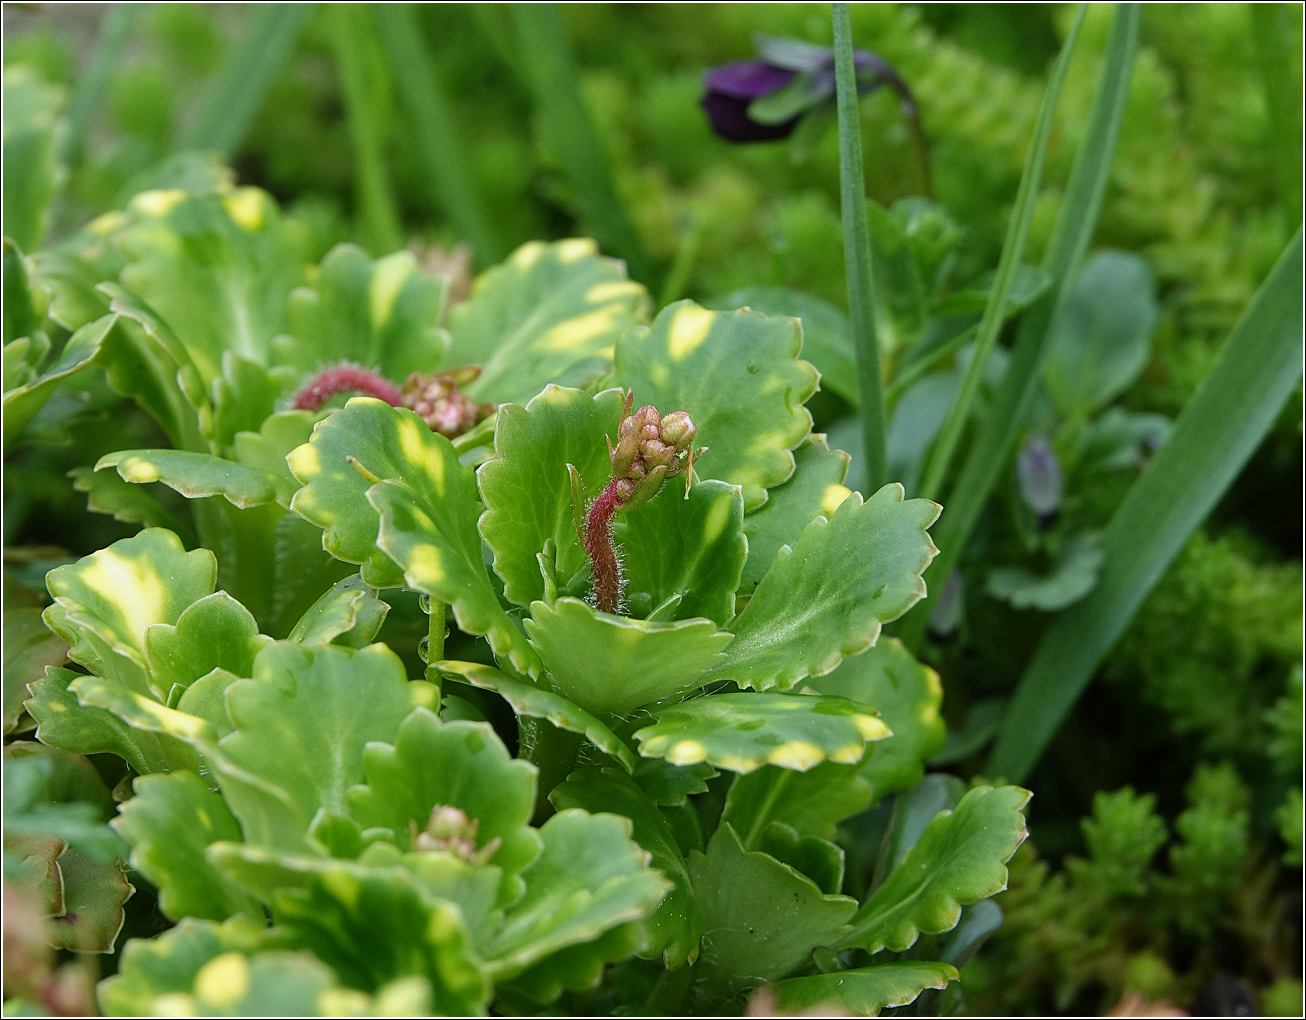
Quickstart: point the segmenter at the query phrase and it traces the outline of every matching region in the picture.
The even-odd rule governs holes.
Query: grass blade
[[[210,83],[195,120],[181,136],[176,147],[216,150],[229,159],[239,147],[280,70],[289,56],[303,26],[315,4],[269,4],[260,10],[245,39],[230,52]]]
[[[388,109],[384,71],[374,47],[376,42],[367,6],[362,4],[336,4],[328,11],[339,72],[354,163],[354,179],[357,210],[367,247],[377,256],[397,250],[403,243],[399,217],[386,165],[384,146]]]
[[[372,8],[389,61],[390,68],[398,93],[407,113],[407,125],[422,159],[434,202],[445,214],[458,232],[472,244],[482,266],[502,260],[504,253],[492,227],[464,156],[465,148],[457,139],[447,101],[439,85],[431,59],[422,44],[422,37],[410,4],[378,4]]]
[[[941,551],[925,575],[930,591],[939,591],[967,543],[987,499],[1012,454],[1036,387],[1045,352],[1045,341],[1056,309],[1069,293],[1093,233],[1109,177],[1128,97],[1133,63],[1138,44],[1141,10],[1139,4],[1121,4],[1115,13],[1093,106],[1041,268],[1053,281],[1047,292],[1027,309],[1019,324],[1008,367],[990,412],[981,425],[946,500],[946,509],[932,533]],[[898,635],[912,648],[919,647],[933,602],[929,595],[905,617]]]
[[[1136,610],[1194,529],[1201,523],[1263,439],[1302,375],[1302,235],[1300,229],[1232,332],[1216,364],[1177,420],[1171,435],[1133,486],[1108,527],[1104,541],[1106,560],[1098,586],[1087,598],[1059,614],[1041,639],[1005,715],[985,773],[1023,781],[1090,680],[1096,666],[1124,630]]]
[[[66,111],[67,131],[63,144],[62,159],[70,166],[80,161],[89,128],[97,106],[107,92],[108,81],[123,47],[137,20],[142,6],[134,3],[120,3],[112,6],[106,16],[90,60],[85,70],[78,78]]]
[[[866,463],[867,493],[876,492],[887,480],[887,461],[880,352],[875,328],[871,248],[865,188],[860,120],[848,3],[833,4],[833,20],[840,159],[841,207],[850,322],[857,362],[859,403]]]
[[[1302,83],[1299,73],[1294,74],[1293,49],[1301,50],[1300,7],[1295,26],[1292,5],[1280,3],[1249,4],[1255,53],[1263,78],[1278,189],[1289,227],[1301,222],[1302,214]]]
[[[925,470],[920,495],[933,500],[939,497],[964,427],[968,421],[989,358],[1004,320],[1007,301],[1024,253],[1039,191],[1059,96],[1088,6],[1082,3],[1055,64],[1041,105],[992,289],[981,320],[973,355],[970,360],[958,394],[940,431]]]
[[[624,208],[619,202],[604,149],[580,94],[578,73],[556,3],[517,3],[512,6],[523,65],[543,123],[546,141],[568,174],[576,200],[584,205],[601,245],[626,260],[633,278],[647,284],[651,283],[647,258]]]

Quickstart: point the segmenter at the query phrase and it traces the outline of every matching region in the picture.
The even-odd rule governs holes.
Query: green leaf
[[[701,762],[686,766],[674,765],[662,759],[641,758],[633,774],[634,780],[655,804],[668,807],[685,805],[687,795],[708,792],[707,781],[720,773],[709,764]]]
[[[940,590],[964,549],[993,488],[1006,469],[1017,440],[1024,432],[1027,412],[1035,393],[1053,309],[1063,298],[1093,234],[1109,176],[1129,94],[1132,66],[1138,43],[1141,6],[1123,5],[1116,9],[1089,121],[1082,139],[1041,267],[1052,282],[1049,291],[1031,305],[1019,324],[1008,367],[955,480],[949,482],[948,512],[935,536],[943,553],[928,572],[931,585]],[[926,628],[932,602],[926,599],[898,629],[909,648],[917,648]]]
[[[533,604],[525,627],[550,677],[563,694],[588,711],[601,715],[621,715],[637,707],[682,693],[696,685],[696,678],[721,659],[721,651],[730,641],[730,635],[717,629],[709,620],[700,619],[666,623],[648,622],[599,612],[576,598],[560,598],[551,607],[540,601]]]
[[[866,202],[875,304],[877,341],[882,359],[893,359],[901,352],[911,349],[924,339],[929,315],[926,284],[922,279],[903,225],[883,207],[873,200]]]
[[[156,623],[175,625],[186,607],[213,592],[216,568],[215,556],[205,548],[186,553],[176,535],[161,529],[148,529],[70,564],[55,568],[47,576],[47,585],[61,613],[46,610],[47,623],[73,646],[69,657],[141,694],[151,693],[160,701],[166,698],[169,690],[153,688],[146,674],[146,631]],[[99,659],[87,655],[88,642]]]
[[[649,329],[631,329],[617,344],[615,378],[619,385],[633,390],[636,404],[652,404],[664,413],[679,409],[689,412],[698,428],[697,440],[709,449],[695,464],[701,477],[721,479],[742,486],[746,513],[765,503],[767,488],[780,484],[794,473],[794,458],[791,452],[811,431],[811,415],[803,405],[817,387],[818,373],[806,362],[798,359],[802,332],[795,319],[765,316],[750,311],[711,312],[687,300],[663,308]]]
[[[151,495],[139,486],[127,482],[116,473],[96,472],[93,468],[82,466],[72,469],[69,473],[74,489],[88,494],[87,509],[92,512],[110,515],[116,520],[143,525],[148,528],[163,528],[177,534],[185,544],[193,546],[198,544],[189,528],[170,513]]]
[[[629,772],[634,772],[637,758],[608,726],[577,705],[554,693],[513,678],[491,667],[476,663],[445,660],[435,664],[440,671],[474,686],[497,693],[509,703],[517,715],[545,719],[558,728],[582,734],[601,751],[615,759]]]
[[[556,575],[563,584],[588,567],[588,558],[581,547],[574,520],[568,464],[579,470],[587,498],[598,495],[610,478],[612,470],[604,437],[615,438],[624,398],[619,390],[607,390],[594,397],[580,390],[549,385],[524,407],[509,403],[499,408],[495,430],[495,457],[479,467],[477,477],[486,509],[479,522],[480,533],[494,554],[493,569],[503,579],[505,597],[523,607],[546,597],[539,556],[549,539],[554,542]]]
[[[229,351],[249,361],[267,366],[273,337],[284,331],[286,299],[304,273],[275,201],[256,188],[243,188],[224,195],[160,191],[146,192],[133,199],[129,209],[137,218],[120,231],[116,240],[130,262],[120,275],[123,285],[146,302],[175,332],[206,385],[221,374],[223,353]]]
[[[858,765],[825,761],[804,772],[768,765],[746,774],[736,776],[728,791],[721,820],[732,826],[747,849],[760,849],[759,840],[772,822],[781,822],[799,834],[830,840],[834,839],[837,823],[863,810],[871,801],[871,787],[859,774]],[[882,746],[896,734],[877,743]]]
[[[226,695],[228,711],[236,730],[221,740],[218,747],[227,760],[287,792],[306,824],[322,808],[334,814],[345,814],[347,789],[364,779],[363,750],[369,741],[393,741],[400,724],[414,706],[400,659],[382,644],[358,650],[332,645],[302,646],[293,642],[277,642],[260,652],[254,663],[253,678],[230,685]]]
[[[298,484],[291,472],[286,459],[292,450],[310,441],[314,425],[325,415],[303,410],[293,410],[272,414],[259,419],[257,431],[238,431],[233,437],[231,443],[232,457],[241,464],[282,478],[297,488]]]
[[[6,112],[3,130],[3,214],[5,234],[13,238],[23,250],[32,250],[38,246],[46,232],[49,206],[67,173],[58,156],[64,125],[60,117],[65,98],[65,89],[42,80],[32,66],[19,65],[5,68],[3,82],[3,102]]]
[[[144,1016],[152,1013],[155,998],[171,993],[189,993],[193,988],[196,975],[207,962],[227,952],[253,953],[264,939],[263,925],[244,917],[236,917],[221,925],[185,918],[175,927],[152,939],[134,938],[124,945],[118,973],[103,982],[98,989],[99,1003],[108,1016]]]
[[[274,920],[282,932],[277,942],[308,950],[334,969],[349,987],[372,990],[396,979],[421,974],[433,987],[433,1011],[438,1015],[476,1015],[484,1011],[491,985],[472,948],[469,934],[456,904],[426,895],[420,877],[400,864],[378,867],[359,862],[318,857],[292,857],[230,843],[219,843],[209,850],[210,861],[234,880],[270,901]]]
[[[724,629],[735,616],[735,596],[749,548],[743,532],[743,505],[740,487],[711,479],[691,485],[687,498],[673,480],[661,494],[632,512],[618,516],[617,538],[621,547],[628,584],[628,598],[647,597],[650,607],[657,607],[670,598],[679,597],[671,618],[682,620],[705,617]]]
[[[1063,609],[1085,597],[1096,585],[1105,556],[1099,536],[1094,533],[1084,533],[1069,540],[1064,544],[1048,573],[1041,576],[1022,566],[996,568],[989,573],[985,586],[987,594],[1009,603],[1017,609],[1033,608],[1045,612],[1053,612]]]
[[[958,396],[950,409],[925,470],[920,493],[931,498],[939,496],[945,479],[949,478],[952,460],[963,429],[971,417],[972,409],[991,354],[1006,315],[1006,308],[1023,255],[1033,218],[1054,123],[1055,110],[1087,9],[1081,6],[1066,36],[1041,104],[1028,157],[1023,170],[991,293],[979,326],[975,347],[966,369]]]
[[[889,730],[871,708],[837,697],[743,693],[707,696],[652,710],[656,722],[634,733],[641,755],[663,757],[674,764],[686,765],[704,761],[733,772],[748,773],[768,763],[803,772],[827,759],[847,764],[860,761],[867,743],[889,736]]]
[[[674,836],[657,806],[633,780],[616,770],[586,769],[573,774],[550,794],[550,801],[560,810],[579,808],[594,814],[607,811],[630,819],[634,841],[651,855],[651,865],[671,881],[672,887],[648,921],[649,943],[642,956],[660,955],[666,969],[675,969],[697,960],[702,924],[685,863]]]
[[[733,626],[735,641],[727,648],[725,660],[712,668],[704,679],[730,679],[744,687],[787,689],[804,676],[819,676],[834,669],[844,656],[859,653],[875,643],[883,623],[897,618],[923,596],[925,590],[921,575],[937,551],[926,530],[938,516],[941,508],[929,500],[903,500],[903,488],[895,482],[879,490],[865,504],[857,492],[844,499],[830,517],[818,516],[809,523],[792,549],[781,548],[766,575]]]
[[[290,294],[287,314],[291,335],[278,337],[274,344],[278,360],[306,374],[346,360],[378,368],[384,376],[400,382],[413,372],[431,373],[441,364],[449,340],[440,325],[448,283],[448,279],[420,274],[415,257],[405,250],[374,261],[357,245],[341,244],[332,249],[322,260],[312,286],[298,288]]]
[[[551,976],[543,967],[533,983],[535,994],[544,999],[556,997],[562,987],[585,988],[597,982],[604,964],[627,955],[638,946],[644,923],[672,885],[648,865],[649,854],[631,841],[632,821],[615,814],[592,814],[569,808],[552,816],[539,830],[542,852],[522,875],[527,891],[505,914],[503,925],[483,950],[495,980],[509,980],[558,951],[575,946],[570,959]],[[599,936],[623,928],[622,938],[610,941]],[[582,981],[567,981],[568,972],[581,971]]]
[[[951,982],[959,979],[957,969],[950,964],[924,961],[901,961],[878,966],[783,980],[776,985],[777,1008],[792,1014],[807,1010],[842,1009],[855,1016],[877,1016],[883,1008],[910,1005],[925,989],[944,989]]]
[[[3,731],[6,736],[15,729],[24,710],[23,705],[29,694],[27,685],[44,677],[47,666],[58,666],[67,660],[68,644],[48,629],[43,620],[39,600],[27,590],[16,584],[6,572],[5,579],[5,601],[3,613]]]
[[[856,908],[856,901],[844,896],[824,894],[812,880],[767,854],[745,850],[730,824],[721,824],[709,843],[706,854],[693,851],[689,856],[689,872],[703,917],[704,935],[701,967],[705,982],[730,998],[751,987],[783,976],[808,959],[813,947],[831,944],[838,939]]]
[[[70,847],[59,857],[58,864],[62,879],[64,914],[50,919],[49,942],[54,948],[71,950],[82,953],[111,953],[125,921],[123,906],[134,891],[117,862],[103,863]]]
[[[776,821],[767,825],[762,831],[756,849],[771,856],[813,880],[824,893],[831,895],[841,893],[845,867],[844,850],[835,843],[812,836],[800,835],[796,830],[782,822]]]
[[[500,843],[491,860],[511,881],[539,852],[539,838],[529,824],[535,807],[536,769],[527,762],[513,759],[489,724],[460,721],[442,723],[434,713],[418,707],[402,723],[393,744],[372,743],[363,751],[365,785],[354,787],[347,796],[352,816],[363,829],[388,828],[400,849],[411,849],[410,822],[422,831],[436,806],[455,806],[478,823],[477,846],[496,840]],[[509,883],[510,900],[521,894],[520,883]]]
[[[943,692],[937,672],[915,660],[898,639],[888,637],[863,654],[845,660],[834,672],[809,682],[819,694],[842,696],[875,707],[893,735],[875,743],[858,771],[871,787],[871,803],[878,803],[887,794],[916,787],[924,775],[924,762],[942,749],[947,730],[940,713]]]
[[[814,105],[821,103],[828,98],[828,83],[817,80],[814,71],[808,71],[797,75],[786,84],[751,101],[747,108],[748,119],[767,125],[779,125],[799,115]]]
[[[851,328],[846,315],[836,306],[811,295],[779,287],[748,286],[706,303],[707,308],[723,310],[748,308],[768,316],[789,316],[800,320],[802,336],[801,356],[819,371],[821,389],[835,392],[855,407],[858,403],[855,356],[852,347]]]
[[[135,692],[116,682],[95,676],[79,676],[69,684],[68,690],[76,695],[81,705],[106,709],[137,731],[160,734],[160,745],[167,754],[167,772],[182,768],[194,771],[198,768],[195,748],[204,746],[215,738],[215,734],[205,720],[168,706],[147,696]]]
[[[282,366],[270,370],[258,363],[241,357],[230,351],[223,351],[221,360],[222,372],[211,385],[213,412],[210,439],[217,451],[226,453],[239,432],[256,432],[269,416],[273,415],[281,404],[289,400],[300,376],[292,369]],[[283,462],[271,472],[280,476],[289,477]],[[305,434],[298,442],[308,441]]]
[[[69,338],[58,358],[38,376],[26,384],[5,392],[3,396],[3,415],[4,447],[7,452],[17,440],[22,430],[45,404],[59,382],[86,367],[98,354],[107,335],[113,332],[118,320],[115,315],[110,314],[85,325]]]
[[[175,687],[186,688],[219,667],[238,677],[250,677],[255,655],[273,639],[258,633],[258,625],[247,609],[224,592],[217,592],[196,601],[183,612],[175,625],[160,623],[148,627],[144,638],[149,671],[154,688],[167,693],[168,700],[173,701]]]
[[[15,741],[4,746],[4,831],[7,842],[11,837],[55,837],[64,844],[102,863],[117,863],[125,857],[128,847],[105,823],[114,813],[115,805],[112,796],[89,759],[33,741]],[[63,912],[61,903],[55,912]]]
[[[829,450],[824,435],[814,434],[795,450],[795,473],[788,481],[768,491],[768,502],[744,518],[744,530],[747,540],[747,559],[741,579],[742,592],[750,593],[761,581],[771,566],[781,546],[796,544],[806,527],[818,514],[831,515],[851,492],[844,484],[850,460],[849,455],[841,450]]]
[[[148,449],[120,451],[103,456],[96,464],[97,471],[113,467],[125,481],[137,484],[160,482],[189,498],[222,495],[234,506],[245,509],[275,502],[287,507],[297,487],[278,475],[208,454],[177,450]]]
[[[460,628],[470,634],[487,635],[497,655],[508,657],[519,672],[538,672],[536,656],[499,604],[484,567],[476,522],[482,510],[473,471],[459,463],[454,447],[409,410],[392,408],[375,398],[355,398],[315,428],[312,442],[294,450],[288,459],[293,473],[305,485],[292,500],[292,510],[325,530],[323,547],[343,561],[363,564],[362,578],[378,588],[406,584],[452,606]]]
[[[897,953],[910,947],[920,934],[935,934],[950,930],[958,923],[962,905],[982,900],[1007,888],[1007,861],[1027,836],[1022,809],[1029,800],[1029,792],[1014,786],[997,787],[979,786],[969,791],[953,811],[940,813],[927,827],[906,858],[898,864],[852,919],[852,930],[841,941],[841,946],[857,946],[872,954],[886,948]]]
[[[70,684],[83,675],[58,667],[47,667],[45,678],[28,684],[32,695],[24,706],[38,724],[36,735],[43,743],[77,754],[112,753],[122,758],[139,774],[170,771],[173,747],[167,740],[153,733],[135,730],[109,711],[80,703],[76,694],[68,689]]]
[[[1051,324],[1042,378],[1055,407],[1064,415],[1090,415],[1126,390],[1137,378],[1148,361],[1151,339],[1159,314],[1151,272],[1141,256],[1117,251],[1102,251],[1089,260]]]
[[[288,639],[305,645],[334,643],[360,649],[371,643],[376,636],[389,611],[389,604],[377,597],[376,590],[364,582],[359,574],[352,574],[333,585],[302,616],[288,635]]]
[[[1020,778],[1028,773],[1093,675],[1095,669],[1191,533],[1202,522],[1260,444],[1302,376],[1302,234],[1299,230],[1235,327],[1208,376],[1179,417],[1168,440],[1135,483],[1112,518],[1104,538],[1106,561],[1096,590],[1067,610],[1044,632],[1007,711],[986,773]]]
[[[196,774],[180,770],[166,775],[140,776],[133,782],[135,796],[124,803],[112,827],[132,845],[130,864],[159,890],[159,907],[172,920],[194,917],[220,921],[240,912],[261,921],[261,908],[245,893],[234,886],[208,862],[204,853],[213,842],[241,840],[241,829],[220,795],[211,791]]]
[[[5,857],[6,880],[16,883],[31,896],[45,917],[58,916],[65,911],[62,874],[57,861],[68,845],[60,837],[39,833],[5,833],[3,839],[3,849]]]
[[[451,361],[456,364],[479,363],[484,367],[481,375],[466,391],[479,400],[524,402],[579,361],[595,356],[612,357],[611,349],[628,327],[646,319],[649,299],[642,285],[628,280],[623,263],[599,255],[593,240],[571,239],[550,244],[531,242],[516,250],[506,262],[483,273],[475,282],[471,297],[450,310]]]

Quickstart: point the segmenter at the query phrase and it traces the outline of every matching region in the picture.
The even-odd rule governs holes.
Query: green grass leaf
[[[1095,668],[1123,631],[1137,609],[1194,529],[1202,522],[1262,440],[1302,376],[1302,235],[1300,229],[1230,334],[1216,363],[1175,423],[1172,432],[1112,517],[1104,538],[1105,562],[1097,588],[1086,598],[1063,612],[1043,635],[1007,709],[985,773],[1019,779],[1027,775],[1091,679]]]
[[[770,316],[747,311],[713,312],[685,300],[663,309],[648,329],[629,330],[617,344],[615,382],[634,391],[635,405],[651,404],[664,414],[676,410],[688,411],[698,428],[696,441],[709,449],[695,464],[700,477],[720,479],[743,487],[745,513],[764,504],[768,488],[788,480],[794,469],[793,449],[810,433],[812,417],[803,404],[817,388],[818,372],[799,358],[802,332],[796,319]]]

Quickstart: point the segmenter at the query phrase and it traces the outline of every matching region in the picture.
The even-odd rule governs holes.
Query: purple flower
[[[830,110],[835,102],[834,56],[832,50],[799,41],[759,36],[756,44],[762,59],[737,61],[709,69],[704,76],[705,92],[701,100],[714,132],[726,140],[739,143],[767,141],[789,137],[806,114]],[[910,90],[889,64],[875,54],[859,50],[854,53],[859,96],[885,84],[891,85],[914,110]]]
[[[1020,492],[1025,502],[1039,518],[1040,526],[1046,527],[1054,518],[1062,497],[1062,474],[1059,461],[1045,437],[1033,433],[1025,442],[1017,458],[1017,474]]]

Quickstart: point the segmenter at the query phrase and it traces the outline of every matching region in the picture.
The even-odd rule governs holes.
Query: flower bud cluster
[[[401,388],[403,406],[410,408],[422,418],[433,431],[452,439],[463,434],[495,412],[496,406],[492,403],[477,403],[460,392],[460,388],[475,380],[480,374],[480,366],[472,365],[430,375],[412,373]]]
[[[698,429],[686,411],[674,411],[663,416],[650,404],[630,413],[633,393],[628,398],[619,426],[616,446],[608,442],[615,489],[618,499],[618,513],[636,509],[657,494],[666,480],[684,472],[688,492],[689,472],[694,460],[705,450],[692,447]]]
[[[493,856],[502,841],[496,837],[478,849],[477,842],[479,820],[470,818],[459,808],[446,805],[435,805],[424,830],[417,830],[416,822],[410,822],[413,849],[422,852],[441,851],[450,853],[460,860],[473,865],[485,865]]]

